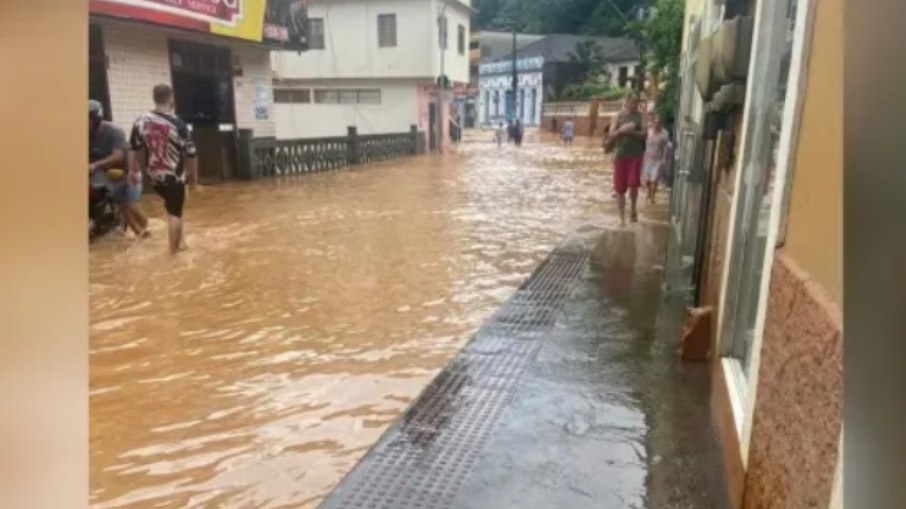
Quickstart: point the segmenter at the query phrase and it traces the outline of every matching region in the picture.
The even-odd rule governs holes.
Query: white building
[[[309,49],[306,53],[275,52],[271,58],[274,71],[276,137],[280,139],[338,136],[346,134],[348,127],[353,126],[362,134],[404,132],[414,125],[425,134],[428,148],[436,148],[438,114],[449,120],[451,98],[468,84],[471,0],[309,0]],[[443,69],[451,88],[443,102],[443,113],[438,108],[438,79]],[[442,139],[447,140],[448,122],[444,121]]]

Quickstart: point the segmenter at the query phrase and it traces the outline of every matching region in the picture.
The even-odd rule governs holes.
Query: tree
[[[656,111],[666,125],[673,125],[676,115],[678,78],[684,18],[684,4],[682,0],[656,0],[650,16],[638,25],[645,45],[648,71],[655,81],[661,84],[661,88],[657,92]]]
[[[575,50],[568,55],[569,62],[568,63],[579,80],[584,81],[596,81],[598,77],[606,72],[606,60],[603,51],[598,43],[590,39],[577,42]]]
[[[476,10],[472,22],[473,30],[498,28],[503,25],[513,23],[517,31],[531,33],[560,33],[602,36],[622,36],[627,34],[627,19],[632,20],[639,8],[650,5],[652,0],[475,0],[472,5]]]

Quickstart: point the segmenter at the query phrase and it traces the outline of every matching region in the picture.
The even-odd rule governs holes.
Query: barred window
[[[274,89],[274,103],[311,103],[311,93],[309,89]]]
[[[358,90],[358,103],[363,104],[381,104],[381,89],[369,89],[367,90]]]
[[[308,35],[308,49],[325,49],[325,35],[324,18],[309,18],[308,23],[309,34]]]
[[[337,90],[315,90],[315,103],[339,103],[339,95]]]
[[[382,14],[378,16],[378,37],[379,47],[397,47],[397,22],[395,14]]]
[[[381,89],[319,89],[314,92],[315,103],[326,104],[381,104]],[[306,101],[294,101],[297,102],[308,102]],[[277,92],[275,90],[275,98]]]

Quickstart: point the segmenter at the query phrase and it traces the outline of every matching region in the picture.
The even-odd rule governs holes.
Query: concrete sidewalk
[[[658,338],[655,325],[660,297],[660,271],[666,226],[643,222],[625,230],[592,229],[576,235],[559,247],[459,354],[322,504],[322,508],[455,508],[459,509],[536,508],[698,508],[721,509],[728,506],[718,447],[709,416],[709,383],[707,366],[679,364],[672,338]]]

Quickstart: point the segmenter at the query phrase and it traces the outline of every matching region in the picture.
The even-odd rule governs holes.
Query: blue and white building
[[[544,95],[543,84],[544,57],[540,56],[517,58],[518,97],[513,102],[512,77],[512,60],[502,60],[479,64],[479,112],[480,126],[497,125],[501,122],[507,123],[518,117],[525,126],[539,126],[541,118],[541,107]]]
[[[557,96],[563,87],[578,80],[570,55],[576,51],[577,44],[591,39],[597,44],[606,61],[606,78],[612,86],[627,87],[641,76],[639,47],[631,40],[626,38],[596,37],[557,34],[545,36],[523,47],[516,52],[516,66],[518,86],[517,97],[513,96],[512,79],[513,54],[482,59],[478,67],[479,74],[478,109],[479,125],[485,127],[520,119],[525,126],[540,126],[543,102]]]

